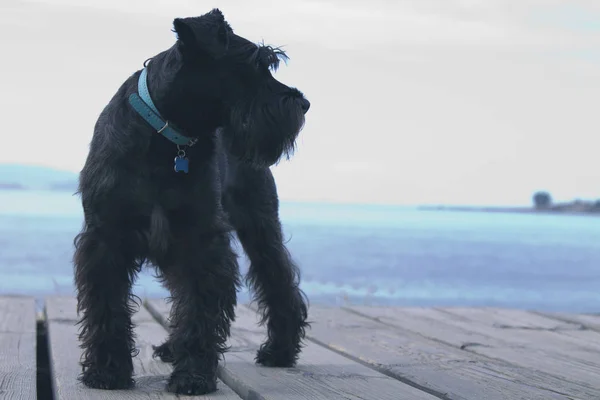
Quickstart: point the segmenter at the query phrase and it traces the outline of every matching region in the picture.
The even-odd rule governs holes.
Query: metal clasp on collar
[[[165,125],[159,130],[156,132],[160,134],[161,133],[169,126],[169,122],[167,121],[165,121]]]

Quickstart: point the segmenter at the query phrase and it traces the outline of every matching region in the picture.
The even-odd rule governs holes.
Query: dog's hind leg
[[[170,335],[168,341],[156,349],[165,350],[154,353],[173,363],[174,369],[168,383],[168,390],[177,394],[197,395],[209,393],[216,390],[217,367],[220,356],[226,351],[226,342],[229,336],[231,323],[234,318],[237,290],[239,283],[239,273],[237,258],[230,245],[230,233],[225,231],[214,233],[200,233],[196,227],[183,228],[179,222],[174,229],[173,260],[167,267],[161,266],[162,274],[166,287],[171,291],[172,307],[170,322]],[[188,221],[193,222],[196,218],[188,217]]]
[[[137,235],[116,229],[104,229],[88,226],[78,235],[75,242],[76,248],[74,259],[78,306],[78,312],[82,314],[80,321],[80,338],[83,354],[81,363],[82,373],[79,378],[86,386],[101,389],[123,389],[131,387],[134,383],[132,378],[133,370],[132,356],[135,352],[131,317],[134,310],[134,306],[130,291],[140,264],[136,263]]]
[[[266,366],[283,367],[293,366],[297,361],[307,326],[307,302],[303,293],[299,287],[299,271],[284,244],[281,225],[278,214],[278,201],[275,184],[270,169],[258,170],[239,165],[235,172],[235,183],[226,191],[225,204],[240,241],[250,261],[247,281],[253,290],[262,318],[261,323],[267,323],[268,339],[260,348],[255,359],[258,363]]]
[[[161,344],[156,346],[154,345],[152,346],[153,350],[153,358],[159,358],[162,362],[167,363],[174,363],[173,352],[171,346],[170,340],[168,339]],[[168,320],[171,321],[173,313],[172,314],[173,309],[171,309],[170,316]],[[163,276],[159,276],[159,280],[160,279],[164,281],[167,279]]]

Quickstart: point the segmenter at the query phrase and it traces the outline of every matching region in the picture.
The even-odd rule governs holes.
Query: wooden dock
[[[136,388],[128,391],[104,391],[85,388],[78,381],[80,351],[77,336],[75,298],[54,297],[45,299],[44,315],[36,315],[34,299],[26,297],[0,297],[0,399],[84,400],[89,399],[148,399],[297,400],[301,399],[406,400],[596,400],[600,399],[600,315],[551,314],[492,308],[452,308],[326,307],[314,305],[310,309],[311,329],[297,369],[273,369],[254,365],[255,352],[264,337],[264,329],[258,326],[255,311],[248,305],[239,305],[230,343],[232,347],[219,367],[219,391],[208,396],[178,397],[165,391],[165,384],[172,367],[152,358],[152,345],[161,343],[168,334],[164,324],[170,307],[162,300],[148,299],[135,315],[138,355],[135,359]]]

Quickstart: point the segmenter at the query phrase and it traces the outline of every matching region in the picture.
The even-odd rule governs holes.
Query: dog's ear
[[[222,13],[219,9],[214,9],[208,13],[198,17],[182,18],[176,18],[173,23],[174,29],[185,50],[190,51],[201,51],[215,58],[220,58],[227,52],[229,44],[229,39],[232,31],[228,23],[226,22]]]

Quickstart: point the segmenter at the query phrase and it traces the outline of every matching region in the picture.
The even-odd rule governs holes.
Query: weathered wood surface
[[[0,399],[12,399],[25,400],[36,399],[36,325],[35,302],[33,298],[25,297],[7,297],[0,297]]]
[[[581,331],[576,325],[557,321],[552,321],[535,314],[517,310],[471,309],[450,308],[446,309],[422,308],[351,307],[349,310],[404,331],[410,331],[423,337],[492,359],[501,360],[530,370],[541,377],[551,378],[546,385],[542,386],[579,399],[600,399],[600,353],[596,347],[596,336],[580,336],[582,332],[593,335],[599,334],[591,331]]]
[[[533,312],[492,308],[457,308],[329,307],[313,305],[309,312],[313,327],[307,331],[307,342],[296,368],[267,368],[256,365],[254,359],[256,351],[265,338],[265,329],[258,326],[257,314],[248,306],[239,306],[230,341],[232,347],[219,367],[219,391],[208,396],[186,397],[191,399],[254,400],[296,399],[427,400],[600,400],[600,316]],[[136,387],[125,391],[108,391],[89,389],[78,382],[80,354],[75,298],[55,297],[46,300],[45,312],[53,388],[55,399],[180,399],[164,390],[172,367],[152,358],[152,345],[162,343],[167,335],[165,327],[170,306],[162,300],[149,300],[134,316],[139,354],[134,358]],[[22,297],[0,297],[0,399],[36,399],[36,317],[34,299]]]
[[[418,386],[449,400],[522,400],[532,400],[571,399],[572,397],[556,393],[558,388],[563,388],[561,380],[554,380],[553,386],[548,384],[549,377],[533,373],[527,369],[497,360],[491,360],[421,336],[412,332],[393,328],[378,322],[339,308],[312,306],[310,310],[310,317],[313,323],[307,335],[313,340],[352,358],[357,359],[386,374]]]
[[[241,306],[236,309],[237,317],[232,329],[231,348],[219,369],[220,378],[248,400],[286,400],[305,399],[316,400],[325,399],[400,400],[404,399],[417,400],[434,400],[438,398],[371,369],[309,341],[302,353],[297,367],[288,369],[259,367],[254,362],[255,352],[265,338],[265,330],[258,326],[256,313],[245,306]],[[146,303],[150,310],[165,321],[170,307],[162,300],[151,300]]]
[[[166,338],[167,332],[142,306],[133,319],[136,326],[136,345],[139,350],[138,356],[134,358],[134,362],[136,386],[131,390],[108,391],[87,388],[77,381],[77,377],[81,371],[79,363],[81,352],[77,335],[78,331],[76,324],[77,319],[75,298],[54,297],[46,300],[46,311],[50,349],[50,354],[55,395],[55,400],[90,399],[100,400],[121,399],[175,399],[179,397],[166,392],[166,383],[171,370],[170,365],[161,362],[152,358],[152,345],[160,344]],[[191,399],[205,399],[236,400],[241,399],[228,387],[219,381],[218,391],[208,396],[185,397]]]

